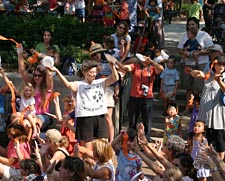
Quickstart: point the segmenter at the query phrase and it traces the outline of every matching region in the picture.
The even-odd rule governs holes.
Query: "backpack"
[[[64,75],[76,75],[76,74],[78,70],[76,63],[76,59],[72,57],[68,56],[62,56],[61,59],[61,64],[59,68],[60,72]]]

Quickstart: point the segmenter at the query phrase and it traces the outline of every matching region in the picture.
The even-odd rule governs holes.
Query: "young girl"
[[[204,168],[204,164],[199,163],[196,161],[195,160],[200,152],[204,152],[205,151],[201,149],[200,144],[202,144],[205,146],[209,145],[208,144],[207,140],[204,135],[205,131],[205,122],[200,120],[197,120],[194,125],[194,128],[192,133],[189,138],[188,143],[189,150],[191,154],[191,156],[194,160],[194,163],[193,163],[196,169],[198,169],[197,172],[197,176],[198,180],[205,181],[206,181],[210,174],[210,169],[206,169]]]
[[[96,163],[93,170],[92,168],[87,166],[87,175],[91,178],[93,178],[93,181],[104,181],[102,180],[114,181],[115,179],[115,172],[114,167],[112,161],[113,154],[113,150],[110,144],[107,139],[103,138],[99,138],[101,139],[97,139],[92,142],[93,151],[86,148],[77,144],[75,146],[75,155],[78,156],[80,152],[83,156],[87,156],[90,158],[94,159],[96,162]]]
[[[168,116],[166,117],[165,118],[165,124],[164,139],[164,143],[166,143],[166,142],[171,135],[176,135],[180,136],[182,135],[182,131],[181,120],[178,114],[178,108],[176,104],[174,103],[169,103],[166,108]]]
[[[73,155],[74,150],[75,138],[75,113],[74,109],[75,109],[76,102],[74,97],[70,95],[63,97],[64,110],[63,114],[61,114],[60,105],[58,96],[56,96],[54,100],[55,106],[55,110],[56,116],[58,121],[62,122],[61,130],[60,131],[62,135],[67,137],[69,141],[69,145],[67,149],[71,156],[72,155]]]
[[[24,118],[28,119],[32,127],[33,131],[33,137],[35,137],[37,133],[39,133],[42,125],[41,121],[36,117],[36,111],[34,106],[35,104],[35,100],[33,96],[34,96],[34,89],[31,83],[25,83],[22,88],[20,93],[21,97],[20,106],[20,112],[24,113]]]
[[[127,132],[123,131],[113,140],[112,144],[111,144],[117,156],[118,166],[117,164],[116,175],[116,180],[118,181],[131,180],[137,173],[141,172],[142,161],[140,157],[134,152],[133,151],[132,147],[134,143],[135,139],[137,139],[137,133],[135,129],[130,128],[126,131]],[[139,177],[139,179],[142,179],[144,176],[142,173]]]
[[[106,3],[108,3],[104,5],[103,8],[103,18],[104,26],[107,27],[113,27],[113,26],[115,23],[115,17],[112,9],[110,5],[112,4],[112,1],[111,0],[107,0]]]

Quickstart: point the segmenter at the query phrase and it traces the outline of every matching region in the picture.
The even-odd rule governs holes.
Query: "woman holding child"
[[[28,82],[32,84],[34,88],[35,108],[37,116],[42,122],[42,130],[46,128],[46,127],[49,123],[49,116],[46,114],[49,110],[49,103],[48,99],[50,98],[53,88],[53,80],[51,71],[48,70],[41,66],[37,66],[35,70],[34,71],[32,76],[29,75],[25,67],[23,55],[23,47],[21,44],[17,49],[18,59],[19,71],[22,77],[23,81]]]

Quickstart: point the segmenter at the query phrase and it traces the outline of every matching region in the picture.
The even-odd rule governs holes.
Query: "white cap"
[[[145,62],[146,60],[144,56],[142,54],[136,53],[136,56],[140,61]]]
[[[49,56],[46,56],[40,61],[43,66],[46,67],[53,67],[54,65],[54,59],[53,58]]]

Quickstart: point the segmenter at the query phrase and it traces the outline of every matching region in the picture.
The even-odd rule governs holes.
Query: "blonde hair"
[[[102,138],[94,140],[92,146],[93,144],[93,151],[96,152],[96,153],[98,157],[98,163],[103,163],[108,161],[112,158],[113,154],[113,150],[111,144],[107,141],[109,140],[105,138]]]
[[[33,85],[29,82],[27,83],[23,83],[22,88],[21,87],[20,93],[21,97],[26,98],[25,94],[24,93],[25,88],[27,87],[31,89],[31,97],[35,96],[34,95],[34,89]]]
[[[163,175],[163,178],[167,179],[169,181],[182,181],[182,177],[183,177],[182,173],[179,168],[175,167],[171,167],[171,168],[166,169]]]

